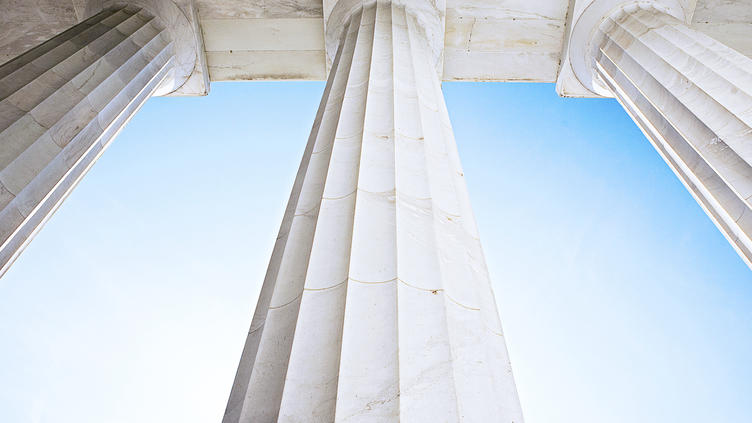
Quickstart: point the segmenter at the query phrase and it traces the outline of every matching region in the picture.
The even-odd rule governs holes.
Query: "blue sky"
[[[558,98],[550,84],[444,83],[444,89],[496,293],[527,423],[708,423],[748,423],[752,418],[752,274],[615,101]],[[0,282],[0,421],[6,423],[219,422],[221,418],[277,229],[323,88],[322,82],[215,83],[209,97],[150,99]]]

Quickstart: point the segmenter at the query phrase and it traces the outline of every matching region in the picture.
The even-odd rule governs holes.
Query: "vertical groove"
[[[425,160],[427,165],[434,235],[438,257],[448,340],[451,356],[452,385],[455,392],[457,412],[463,421],[492,421],[498,414],[495,407],[476,403],[484,400],[483,393],[492,390],[484,359],[477,354],[483,351],[483,338],[476,333],[483,328],[478,318],[479,307],[473,289],[475,285],[473,276],[468,273],[464,263],[467,252],[467,243],[461,225],[462,217],[452,179],[452,174],[439,120],[437,99],[433,91],[432,78],[419,78],[419,75],[431,75],[428,60],[421,48],[412,55],[416,78],[416,88],[422,126],[424,130]],[[418,44],[415,25],[409,16],[407,20],[412,44]],[[487,410],[492,413],[483,415]]]
[[[322,118],[322,126],[319,131],[299,197],[288,240],[289,247],[282,253],[280,269],[277,279],[285,283],[275,284],[268,308],[264,326],[252,370],[248,387],[238,422],[274,422],[278,419],[299,309],[320,207],[333,150],[333,144],[343,104],[358,33],[356,29],[348,28],[342,56],[343,69],[336,72],[333,81],[332,98]]]
[[[341,44],[334,58],[332,68],[317,113],[296,177],[273,250],[255,310],[253,318],[245,344],[223,420],[223,423],[235,423],[239,420],[243,402],[246,396],[252,370],[259,344],[272,294],[276,285],[283,253],[286,248],[293,219],[302,187],[309,165],[311,157],[327,107],[330,101],[330,95],[336,71],[340,65],[343,48]]]
[[[432,173],[428,163],[426,131],[422,123],[418,86],[428,78],[436,77],[433,73],[419,73],[414,64],[426,46],[424,39],[417,43],[409,27],[409,15],[398,5],[395,9],[397,18],[393,25],[400,34],[402,48],[395,53],[395,62],[404,66],[399,75],[405,78],[401,88],[406,91],[401,101],[395,100],[400,107],[395,123],[397,163],[397,221],[399,296],[400,406],[400,419],[404,422],[458,420],[457,400],[453,376],[450,341],[448,332],[443,285],[434,228],[434,209],[432,205],[431,179]]]
[[[355,15],[350,25],[358,30],[351,65],[331,154],[306,276],[285,383],[278,422],[299,421],[299,416],[307,416],[310,422],[333,422],[335,412],[339,362],[352,235],[363,128],[368,89],[374,10],[367,7],[359,16]]]
[[[463,340],[466,347],[470,350],[464,359],[472,369],[458,371],[465,381],[462,400],[467,404],[462,408],[473,410],[476,414],[472,416],[462,415],[470,421],[491,421],[520,423],[524,421],[518,397],[509,357],[489,273],[480,240],[456,144],[439,80],[435,78],[433,82],[438,104],[438,119],[449,165],[448,174],[452,176],[451,184],[458,203],[459,222],[452,222],[461,236],[467,249],[463,254],[456,254],[464,257],[465,274],[467,279],[458,278],[453,281],[455,285],[466,284],[471,286],[458,286],[458,291],[468,291],[465,293],[451,292],[455,305],[461,305],[475,315],[472,321],[475,338],[467,337]],[[478,373],[483,373],[487,378],[492,398],[504,399],[485,404],[480,402],[488,393],[482,392],[484,386],[479,382],[475,383],[472,378],[474,374],[478,381],[485,379]],[[461,338],[470,332],[463,332],[461,328],[456,337]],[[475,344],[482,346],[480,351],[472,351]],[[474,298],[477,303],[473,304],[463,298]],[[455,219],[450,214],[445,223]],[[460,346],[463,341],[456,341]]]
[[[367,419],[383,422],[399,422],[399,397],[396,328],[396,243],[395,239],[393,103],[391,33],[391,4],[380,2],[375,5],[372,53],[364,122],[350,263],[348,277],[335,422],[352,422]]]

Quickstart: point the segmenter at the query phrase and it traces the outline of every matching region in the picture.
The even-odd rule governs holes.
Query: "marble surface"
[[[411,9],[380,1],[374,6],[356,10],[347,21],[333,60],[331,72],[297,176],[270,263],[226,411],[223,423],[306,422],[523,422],[505,343],[442,92],[428,32],[419,26],[426,8],[412,16]]]
[[[151,15],[137,8],[119,7],[99,13],[34,49],[0,66],[0,275],[4,272],[107,146],[122,127],[139,108],[168,78],[175,65],[175,49],[168,31]]]
[[[752,0],[698,0],[690,27],[710,36],[728,46],[747,56],[752,58],[752,10]]]
[[[0,63],[5,63],[31,48],[66,30],[82,20],[84,16],[77,13],[72,1],[28,0],[0,0],[0,10],[4,10],[0,15]]]
[[[464,1],[447,0],[446,32],[444,74],[444,80],[465,80],[550,82],[556,80],[568,6],[568,1],[484,0]]]
[[[202,19],[252,19],[301,18],[323,18],[322,0],[256,0],[252,1],[246,0],[196,0],[198,7],[201,11]]]
[[[631,7],[622,10],[607,19],[599,28],[594,41],[593,65],[605,88],[611,91],[641,128],[647,137],[745,261],[752,267],[752,106],[752,59],[689,27],[679,20],[650,8]]]
[[[201,19],[210,75],[213,80],[275,80],[279,79],[294,80],[324,79],[326,75],[323,21],[322,17],[297,17],[291,18],[240,19],[232,18],[223,18]]]
[[[322,80],[326,78],[322,5],[321,0],[221,0],[197,0],[196,5],[200,15],[204,37],[207,42],[206,51],[209,72],[212,80],[222,81],[231,80]]]
[[[327,3],[337,3],[329,0],[135,0],[131,3],[173,3],[181,10],[193,28],[192,44],[199,47],[202,39],[225,39],[221,49],[215,45],[197,49],[194,67],[183,87],[172,95],[201,95],[207,93],[209,80],[253,80],[326,79],[327,57],[323,42]],[[564,96],[587,97],[600,96],[580,84],[569,66],[567,40],[577,16],[595,0],[442,0],[440,9],[446,13],[441,73],[443,80],[559,82],[559,93]],[[0,16],[0,64],[87,17],[92,4],[100,4],[105,0],[0,0],[0,5],[6,12]],[[752,0],[650,0],[656,2],[676,2],[686,10],[687,23],[746,55],[752,55],[752,15]],[[260,48],[246,46],[247,34],[277,34]],[[321,31],[314,39],[321,44],[313,48],[308,44],[311,31]],[[622,0],[597,0],[616,3]]]

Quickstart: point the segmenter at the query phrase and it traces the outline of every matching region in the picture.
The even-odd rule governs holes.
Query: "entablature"
[[[191,41],[195,46],[195,64],[185,84],[171,95],[202,95],[207,93],[209,81],[276,80],[325,80],[327,69],[325,30],[326,10],[332,8],[337,0],[135,0],[136,3],[174,3],[192,28]],[[594,0],[444,0],[444,34],[442,79],[446,81],[495,81],[558,82],[557,91],[564,96],[586,97],[599,96],[579,83],[571,67],[569,39],[573,28]],[[4,5],[0,25],[0,62],[6,61],[91,15],[97,4],[108,2],[103,0],[32,0]],[[686,23],[748,56],[752,56],[752,0],[671,0],[681,6]],[[617,0],[596,0],[609,3]],[[657,3],[670,0],[650,0]],[[0,0],[1,5],[11,0]]]

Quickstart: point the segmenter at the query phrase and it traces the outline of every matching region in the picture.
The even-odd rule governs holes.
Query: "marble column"
[[[596,82],[615,96],[746,262],[752,264],[752,59],[687,26],[679,20],[653,7],[634,4],[622,8],[604,20],[597,29],[591,47],[591,64]]]
[[[56,209],[124,125],[169,75],[174,57],[173,43],[166,31],[153,16],[138,8],[121,6],[105,10],[8,62],[0,67],[0,274],[4,273],[30,239]]]
[[[436,50],[428,38],[444,39],[424,29],[428,1],[409,1],[411,8],[381,0],[356,6],[346,18],[327,84],[277,239],[223,421],[227,423],[300,422],[523,422],[498,314],[436,68]]]

